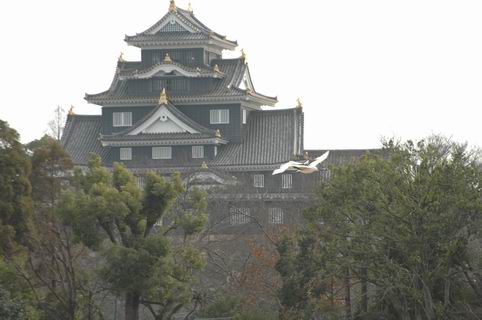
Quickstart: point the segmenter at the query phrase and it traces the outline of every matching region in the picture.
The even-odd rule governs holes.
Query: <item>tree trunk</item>
[[[125,320],[137,320],[139,319],[139,315],[140,297],[138,293],[134,292],[129,292],[126,294],[125,301]]]
[[[352,315],[351,296],[351,289],[350,276],[350,272],[348,268],[346,269],[345,282],[345,308],[346,318],[347,320],[351,320],[352,319]]]
[[[368,311],[368,280],[367,282],[368,275],[367,268],[363,267],[361,271],[361,309],[363,313],[367,313]]]

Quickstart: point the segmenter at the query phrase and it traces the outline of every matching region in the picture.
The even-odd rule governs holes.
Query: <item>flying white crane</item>
[[[329,154],[329,150],[322,155],[314,160],[313,162],[309,163],[309,161],[307,161],[303,163],[302,162],[290,161],[281,165],[280,168],[273,171],[272,175],[274,175],[282,173],[286,171],[293,171],[305,174],[309,174],[320,170],[317,167],[320,163],[327,159],[327,158]]]

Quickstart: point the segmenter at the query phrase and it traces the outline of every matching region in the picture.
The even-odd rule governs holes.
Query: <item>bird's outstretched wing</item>
[[[289,162],[282,164],[279,169],[274,170],[272,174],[273,175],[279,174],[284,172],[290,168],[290,167],[294,165],[299,164],[298,162],[290,161]]]
[[[314,160],[314,161],[309,164],[309,167],[315,167],[327,159],[329,155],[329,150],[322,155]]]

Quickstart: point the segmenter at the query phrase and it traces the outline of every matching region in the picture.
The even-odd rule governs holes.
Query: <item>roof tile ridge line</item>
[[[119,76],[121,71],[118,63],[116,67],[115,73],[112,81],[108,89],[101,92],[100,93],[92,94],[85,93],[85,95],[84,99],[86,99],[87,101],[88,97],[90,97],[99,96],[116,90],[114,89],[116,88],[119,81]]]
[[[235,69],[233,73],[230,81],[228,85],[228,88],[231,88],[234,84],[236,80],[236,73],[239,72],[238,70],[240,66],[244,65],[244,63],[241,63],[242,61],[243,60],[238,58],[238,61],[236,65]]]
[[[214,59],[210,62],[212,63],[214,61],[226,62],[230,62],[239,61],[243,59],[239,57],[237,58],[226,58]]]
[[[181,12],[183,11],[176,11],[174,14],[179,18],[182,20],[184,20],[183,22],[189,25],[190,25],[190,27],[196,31],[196,30],[201,33],[203,33],[203,31],[209,34],[211,32],[215,32],[208,27],[196,19],[195,18],[195,22],[199,23],[199,26],[196,26],[191,20],[190,22],[190,17],[188,18]]]
[[[152,25],[152,26],[145,30],[139,33],[135,33],[137,34],[133,36],[128,36],[131,37],[132,37],[140,35],[148,34],[154,29],[161,24],[166,20],[167,20],[167,17],[170,16],[170,13],[168,12],[159,20]]]
[[[70,124],[68,132],[66,137],[64,143],[62,143],[62,147],[62,148],[66,148],[65,147],[68,143],[69,142],[72,135],[72,129],[74,125],[74,121],[76,120],[76,116],[74,115],[70,115],[68,116],[67,116],[65,128],[68,126],[66,125]],[[70,118],[72,122],[68,123]],[[61,143],[62,141],[62,139],[61,138]]]
[[[177,8],[180,9],[177,13],[178,15],[182,15],[183,18],[187,20],[192,24],[193,24],[193,22],[199,25],[197,28],[202,27],[199,29],[204,29],[203,31],[210,33],[212,32],[220,38],[223,39],[225,36],[218,33],[206,25],[196,17],[196,16],[181,8]]]

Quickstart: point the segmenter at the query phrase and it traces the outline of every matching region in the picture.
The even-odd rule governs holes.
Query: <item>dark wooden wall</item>
[[[237,103],[232,105],[205,105],[183,106],[177,106],[179,110],[195,121],[204,126],[215,130],[219,129],[223,137],[229,140],[233,143],[237,143],[241,142],[241,106]],[[215,109],[229,109],[230,123],[228,124],[210,124],[210,111]]]
[[[129,127],[113,127],[113,112],[132,112],[132,125],[139,121],[147,115],[154,107],[150,106],[141,106],[137,107],[102,107],[102,135],[108,135],[122,131]]]
[[[152,147],[132,147],[132,160],[120,161],[120,155],[119,148],[112,148],[112,160],[115,161],[124,163],[128,167],[136,167],[155,168],[164,167],[187,166],[200,166],[204,161],[208,162],[214,158],[214,146],[204,146],[204,159],[192,159],[192,146],[172,146],[172,159],[152,159]]]

